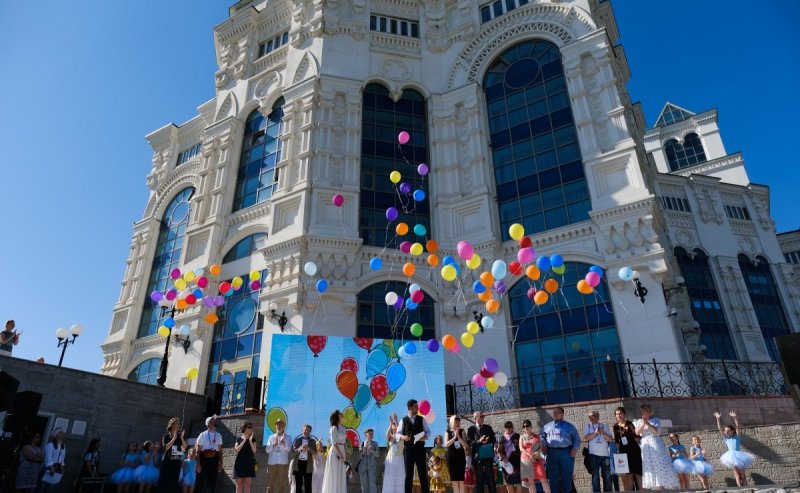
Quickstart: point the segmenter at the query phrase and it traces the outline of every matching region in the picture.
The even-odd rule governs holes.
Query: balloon
[[[406,131],[401,131],[398,135],[398,143],[402,145],[407,143],[410,139],[410,134]]]
[[[411,277],[413,276],[415,272],[415,268],[414,264],[410,262],[406,262],[403,266],[402,270],[403,274],[407,277]]]
[[[411,189],[411,185],[408,182],[404,182],[400,184],[399,189],[401,193],[406,194],[410,193]]]
[[[422,176],[423,176],[427,175],[429,171],[429,166],[425,163],[420,163],[417,168],[417,172]]]
[[[486,302],[487,301],[492,298],[492,293],[487,290],[483,292],[478,294],[478,298],[482,301]]]
[[[350,400],[353,400],[358,389],[358,379],[356,373],[349,370],[339,371],[336,377],[336,385],[341,394]]]
[[[251,281],[260,279],[261,275],[260,271],[256,270],[254,270],[249,273],[249,278]],[[199,277],[198,280],[199,282]]]
[[[387,382],[386,376],[379,374],[372,378],[369,386],[372,397],[379,403],[389,392],[389,388]]]
[[[184,273],[183,277],[185,281],[190,282],[194,281],[196,277],[195,273],[192,271],[186,271],[188,272]]]
[[[412,342],[407,342],[403,347],[407,355],[412,355],[416,353],[416,345]]]
[[[220,284],[219,288],[219,292],[223,294],[227,293],[231,288],[231,284],[229,282],[225,281]]]
[[[433,423],[436,417],[436,415],[435,411],[431,409],[428,414],[424,416],[429,425]]]
[[[389,366],[386,370],[386,379],[390,393],[400,388],[406,380],[406,371],[404,365],[398,362]],[[438,349],[438,342],[437,344],[437,351]]]
[[[509,264],[508,265],[508,269],[511,274],[517,276],[521,275],[524,272],[520,263],[516,261],[514,261]]]
[[[603,275],[603,269],[600,267],[596,265],[592,265],[589,269],[592,272],[594,272],[597,273],[602,279]]]
[[[327,336],[307,336],[307,345],[314,355],[314,357],[318,357],[319,353],[326,347],[327,341]]]
[[[355,358],[351,357],[347,357],[342,360],[340,367],[340,371],[348,370],[357,373],[359,367],[357,362]]]
[[[519,248],[531,248],[532,246],[532,240],[528,237],[523,236],[523,237],[519,239],[518,244]]]
[[[196,279],[196,283],[198,287],[203,288],[203,289],[207,287],[209,282],[207,278],[203,276],[201,276]],[[258,271],[254,271],[255,274],[256,272],[260,278],[260,274]],[[258,279],[258,277],[254,278],[252,279]],[[252,277],[252,272],[251,274],[251,279]]]
[[[324,293],[328,288],[329,284],[327,280],[325,279],[319,279],[316,284],[316,288],[319,293]]]
[[[425,200],[426,195],[423,189],[418,189],[413,192],[413,199],[418,202]]]
[[[401,178],[401,174],[397,171],[395,170],[390,173],[390,181],[394,184],[396,184],[400,182]]]
[[[186,289],[187,285],[186,281],[182,278],[179,278],[173,282],[175,286],[178,290],[182,290]]]
[[[453,256],[448,255],[444,257],[442,261],[443,265],[456,265],[457,263]]]
[[[337,194],[333,196],[332,202],[336,207],[340,207],[344,204],[344,198],[341,194]]]
[[[165,298],[170,301],[174,300],[177,296],[177,290],[173,289],[171,289],[166,293]]]
[[[496,392],[498,390],[499,386],[495,379],[491,377],[486,380],[486,388],[488,392],[492,394]]]
[[[486,288],[479,280],[474,282],[472,286],[473,290],[476,294],[480,294],[486,291]]]
[[[378,257],[373,257],[370,261],[370,268],[373,270],[380,270],[382,266],[382,260]]]
[[[495,260],[492,265],[491,272],[492,276],[496,279],[502,279],[507,275],[508,271],[505,261],[501,260]]]
[[[453,265],[445,265],[441,270],[441,275],[443,279],[450,282],[455,279],[457,275],[457,271]]]
[[[160,302],[164,297],[164,295],[159,291],[153,291],[150,296],[151,300],[156,303]]]
[[[175,325],[175,321],[171,317],[164,319],[163,326],[164,326],[170,329],[174,327]]]
[[[484,362],[483,367],[485,368],[493,374],[497,373],[499,370],[499,364],[497,360],[493,358],[489,357]]]
[[[360,437],[358,433],[355,429],[346,429],[346,436],[347,456],[353,456],[353,450],[357,450],[360,445]],[[367,399],[367,403],[369,402]]]
[[[468,260],[466,262],[467,265],[470,269],[475,270],[481,265],[481,258],[477,253],[473,253],[472,257]]]
[[[442,339],[442,345],[443,345],[445,349],[450,350],[454,347],[455,347],[456,341],[454,337],[450,334],[446,334]]]
[[[528,298],[532,301],[533,301],[535,295],[538,290],[534,287],[532,287],[528,289],[526,294]]]
[[[427,232],[427,231],[426,227],[422,224],[416,224],[414,227],[414,233],[418,236],[425,236]]]
[[[494,291],[501,295],[505,293],[507,289],[506,283],[505,282],[501,280],[497,280],[493,285],[493,287]]]
[[[357,338],[353,338],[353,339],[357,346],[358,346],[368,351],[370,351],[372,346],[373,340],[373,338],[361,338],[355,337]]]
[[[585,279],[588,284],[594,288],[595,287],[599,285],[601,280],[600,276],[595,272],[590,272],[586,274]]]
[[[552,270],[555,274],[562,275],[564,274],[566,267],[565,265],[563,265],[556,267],[554,266],[553,265]]]
[[[534,280],[538,280],[540,277],[541,273],[539,269],[536,265],[529,265],[526,269],[526,275],[529,279]]]
[[[418,308],[418,303],[416,303],[410,298],[406,300],[406,307],[408,310],[412,310],[412,311]]]
[[[475,321],[471,321],[467,324],[466,328],[467,332],[474,335],[478,333],[480,329],[480,325]]]
[[[404,253],[410,253],[411,247],[411,242],[407,241],[403,241],[400,245],[400,250]]]
[[[170,329],[168,327],[164,326],[160,326],[158,329],[158,334],[163,337],[169,337],[170,333]]]
[[[421,289],[421,288],[418,284],[414,283],[412,283],[409,287],[409,292],[413,294],[414,292],[422,290]]]
[[[398,296],[395,292],[391,291],[392,292],[388,292],[385,296],[385,303],[390,306],[393,306],[396,302],[398,298]]]
[[[547,292],[545,291],[538,291],[534,296],[534,300],[533,300],[536,305],[542,305],[548,302],[549,296]]]
[[[431,339],[427,341],[426,345],[428,350],[433,353],[438,352],[439,348],[439,342],[435,339]]]
[[[521,239],[524,235],[525,231],[523,225],[516,223],[509,226],[509,234],[512,239],[516,241]]]
[[[428,264],[433,267],[437,266],[439,262],[439,260],[438,256],[434,254],[430,254],[429,256],[428,254],[427,260]]]
[[[401,222],[396,225],[395,230],[396,234],[402,236],[406,234],[407,234],[409,229],[407,224],[403,222]]]
[[[423,416],[428,414],[431,410],[431,406],[430,402],[426,400],[423,400],[419,402],[419,413],[423,415]]]
[[[624,281],[629,281],[633,279],[633,270],[629,267],[622,267],[619,271],[618,275],[619,275],[620,279]]]
[[[482,284],[487,288],[491,288],[493,285],[494,281],[494,277],[491,273],[487,272],[483,272],[479,277],[481,284]]]
[[[179,333],[183,336],[187,336],[190,334],[191,328],[188,324],[183,324],[179,329]]]
[[[197,378],[197,377],[199,373],[198,369],[194,367],[192,367],[187,369],[185,375],[187,379],[187,380],[191,381]]]
[[[396,309],[401,309],[405,301],[402,297],[398,295],[398,299],[397,300],[392,306]]]
[[[423,333],[423,329],[422,325],[418,323],[415,323],[411,325],[410,330],[411,334],[416,337],[420,337]]]
[[[304,272],[309,276],[314,276],[317,272],[317,266],[314,262],[310,261],[305,263],[304,268]]]
[[[493,299],[491,299],[486,302],[486,308],[488,312],[493,314],[497,312],[499,310],[500,304],[497,300]]]
[[[185,310],[188,306],[188,304],[186,300],[184,299],[179,299],[178,301],[177,299],[176,305],[175,305],[178,310]]]
[[[205,321],[210,324],[215,324],[219,319],[216,313],[208,313],[204,318]]]
[[[176,268],[173,268],[170,273],[170,277],[174,280],[176,280],[180,278],[181,277],[181,273],[180,269]]]
[[[590,294],[593,292],[593,288],[589,283],[584,280],[579,280],[577,284],[577,290],[582,294]]]
[[[420,255],[423,251],[423,247],[421,243],[416,242],[411,245],[410,249],[410,253],[415,256],[416,256]]]
[[[469,242],[464,241],[460,241],[457,245],[457,252],[459,256],[465,260],[470,260],[474,254],[473,248]]]
[[[420,290],[417,290],[411,294],[411,299],[413,303],[417,304],[421,303],[424,299],[424,292]]]
[[[456,340],[455,344],[452,349],[448,350],[453,353],[459,353],[461,348],[458,342]]]
[[[471,380],[473,385],[477,387],[484,387],[486,382],[486,379],[479,373],[475,373],[477,374],[474,374]]]
[[[474,341],[474,336],[468,332],[463,332],[460,337],[461,343],[464,347],[469,348],[473,347]]]
[[[255,280],[250,283],[250,289],[254,291],[255,291],[260,289],[261,285],[260,281],[256,280]]]
[[[388,207],[385,214],[387,220],[389,221],[393,221],[397,218],[399,214],[396,208],[392,207]]]
[[[397,392],[393,391],[388,393],[385,398],[379,402],[378,403],[379,406],[381,406],[389,403],[395,399]]]
[[[489,378],[493,376],[493,373],[488,370],[485,368],[481,368],[480,373],[480,375],[484,378]]]
[[[498,386],[503,387],[508,383],[508,378],[506,374],[502,372],[497,372],[493,377]]]
[[[527,264],[532,261],[534,257],[534,253],[533,249],[529,248],[521,248],[517,254],[517,260],[522,264]]]
[[[549,257],[545,256],[542,256],[537,259],[536,264],[540,271],[547,271],[550,267],[550,261]]]
[[[237,276],[232,279],[231,284],[234,288],[238,288],[242,286],[244,281],[241,277]]]
[[[549,293],[555,293],[558,289],[558,282],[554,279],[548,279],[544,284],[545,290]]]
[[[352,406],[348,406],[344,409],[342,419],[342,423],[346,428],[350,428],[354,429],[358,427],[361,423],[362,417]]]
[[[494,324],[494,319],[488,316],[484,316],[481,320],[480,326],[481,325],[484,329],[488,329],[487,330],[492,328]]]
[[[550,256],[550,265],[553,267],[560,267],[564,265],[564,260],[562,256],[558,254],[553,254],[555,255]]]
[[[213,264],[209,269],[210,273],[215,276],[219,275],[221,272],[221,266],[217,264]]]
[[[433,253],[432,254],[437,252],[439,248],[438,242],[435,240],[431,239],[426,242],[426,249],[429,253]]]

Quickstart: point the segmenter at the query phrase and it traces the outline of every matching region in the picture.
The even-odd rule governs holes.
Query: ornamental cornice
[[[362,238],[355,239],[331,237],[313,236],[305,236],[306,242],[309,249],[325,249],[337,251],[355,251],[359,250],[363,242]]]
[[[276,50],[259,58],[253,62],[253,75],[258,75],[268,70],[277,70],[285,67],[288,55],[288,50],[289,44],[282,46]]]
[[[267,216],[271,211],[271,202],[264,202],[256,206],[241,210],[232,215],[227,218],[227,228],[228,228],[253,221],[259,218]]]
[[[594,237],[595,234],[593,224],[587,220],[573,225],[532,235],[528,235],[534,248],[543,248],[553,245],[557,245],[581,239]],[[504,258],[515,257],[519,247],[516,241],[506,241],[500,247],[501,251]]]
[[[255,32],[259,38],[259,42],[264,38],[268,38],[289,29],[292,17],[292,7],[290,2],[269,2],[266,7],[258,15],[262,18],[256,23]]]
[[[670,226],[685,228],[696,228],[696,224],[695,222],[693,213],[688,212],[665,210],[664,213],[667,219]]]
[[[157,334],[153,334],[145,337],[134,339],[132,342],[132,349],[138,352],[150,348],[154,348],[162,346],[164,342],[163,337]]]
[[[179,152],[185,148],[193,145],[201,141],[203,133],[205,129],[205,123],[199,116],[180,127],[180,131],[178,133],[177,143],[179,148]]]
[[[200,170],[200,162],[187,163],[175,169],[168,177],[168,179],[159,185],[155,193],[158,198],[156,200],[149,203],[145,211],[144,218],[151,217],[155,217],[156,213],[161,210],[162,204],[167,197],[171,197],[170,192],[181,185],[190,184],[197,187],[197,175]]]
[[[703,162],[690,167],[684,168],[670,173],[685,177],[693,175],[704,175],[715,170],[737,164],[742,163],[743,158],[740,152],[736,154],[722,157],[715,160]]]
[[[370,49],[376,51],[392,54],[402,53],[409,55],[421,56],[421,43],[419,39],[396,35],[383,33],[375,31],[370,31],[369,35],[370,41]]]
[[[734,234],[746,236],[758,236],[755,224],[751,221],[732,219],[729,218],[729,222],[731,227],[731,230]]]
[[[253,29],[260,13],[251,8],[248,8],[241,11],[215,28],[215,33],[219,42],[225,44],[247,33]]]
[[[307,251],[308,242],[306,236],[298,236],[282,242],[267,246],[261,251],[266,261],[268,262],[278,260],[283,257],[288,253],[289,256],[298,255],[303,252]]]
[[[655,199],[653,195],[646,198],[625,204],[612,208],[607,209],[597,212],[590,212],[590,217],[595,221],[600,221],[612,218],[616,216],[629,215],[638,211],[644,211],[648,214],[652,214],[653,204]]]
[[[780,236],[777,236],[780,249],[785,253],[787,252],[796,251],[800,250],[800,237],[788,238],[785,239]]]
[[[145,136],[146,139],[153,150],[156,153],[166,150],[170,145],[179,130],[179,127],[173,123],[170,123]]]
[[[418,0],[377,0],[372,5],[371,13],[375,15],[381,15],[394,16],[414,21],[419,21],[419,13]]]

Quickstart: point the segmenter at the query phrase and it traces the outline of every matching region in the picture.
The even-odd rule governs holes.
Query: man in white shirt
[[[216,431],[216,415],[206,418],[207,430],[201,433],[198,437],[195,444],[200,470],[196,480],[196,493],[215,493],[218,474],[222,469],[221,451],[222,449],[222,435]]]
[[[608,443],[614,441],[614,437],[607,425],[599,421],[599,412],[593,410],[588,413],[589,422],[584,426],[583,439],[588,442],[589,456],[589,466],[592,476],[592,491],[596,493],[600,492],[600,476],[602,473],[603,481],[603,492],[610,492],[612,489],[610,473],[610,455]]]
[[[268,454],[268,464],[267,478],[268,480],[267,493],[289,493],[288,471],[289,465],[289,454],[292,449],[292,441],[288,434],[285,433],[285,423],[282,419],[278,419],[275,424],[276,429],[276,433],[270,436],[267,443],[266,450]]]
[[[395,439],[405,441],[403,450],[405,469],[405,493],[412,493],[415,464],[416,465],[422,493],[429,493],[428,478],[426,463],[425,442],[431,434],[427,421],[418,414],[418,401],[411,399],[407,402],[408,414],[400,422]]]

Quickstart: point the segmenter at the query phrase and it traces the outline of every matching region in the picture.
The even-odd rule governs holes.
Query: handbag
[[[621,474],[629,474],[630,472],[628,459],[628,455],[625,453],[621,453],[619,454],[613,454],[614,468],[614,473],[618,475]]]
[[[491,443],[487,443],[480,446],[478,450],[478,460],[489,459],[494,459],[494,448]]]

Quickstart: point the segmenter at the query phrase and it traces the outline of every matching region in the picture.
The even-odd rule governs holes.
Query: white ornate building
[[[216,96],[198,107],[198,116],[180,126],[169,124],[146,136],[154,150],[153,168],[146,181],[152,193],[133,235],[128,265],[104,349],[104,374],[153,382],[165,343],[156,333],[162,312],[149,301],[149,292],[166,287],[168,271],[222,264],[221,280],[266,270],[265,287],[253,293],[245,289],[227,300],[215,329],[201,319],[206,311],[196,306],[178,315],[178,323],[193,326],[187,351],[172,343],[167,386],[202,392],[210,381],[241,381],[249,376],[267,377],[270,335],[282,331],[274,315],[287,314],[286,332],[383,338],[419,319],[425,328],[424,338],[461,333],[475,311],[486,312],[470,285],[494,259],[515,260],[518,245],[507,234],[509,224],[523,223],[538,255],[561,254],[567,262],[563,293],[541,310],[532,310],[527,282],[514,277],[491,329],[477,336],[472,350],[446,359],[446,381],[465,383],[486,356],[495,356],[511,375],[527,375],[538,382],[525,398],[527,404],[595,399],[602,395],[603,377],[597,363],[608,358],[667,362],[722,358],[761,361],[775,357],[772,337],[799,325],[800,292],[794,267],[784,261],[769,212],[768,187],[749,183],[741,154],[726,154],[713,111],[695,114],[668,103],[654,128],[647,130],[640,106],[631,103],[625,86],[630,75],[610,2],[594,0],[552,1],[500,0],[273,0],[238,2],[214,32],[217,59]],[[485,261],[482,270],[464,273],[463,294],[422,257],[403,254],[384,214],[389,205],[400,209],[400,220],[425,226],[447,256],[465,239]],[[415,281],[428,296],[418,309],[403,314],[383,302],[386,291],[404,292],[407,279],[399,269],[407,261],[416,264]],[[607,270],[596,297],[579,295],[573,286],[594,263]],[[412,186],[427,191],[427,199],[416,203],[394,190],[387,175],[397,169]],[[636,269],[649,293],[642,303],[616,274],[624,265]],[[188,367],[200,368],[200,377],[190,384],[181,378]],[[417,163],[428,162],[432,171],[425,179],[413,171]],[[407,146],[397,145],[397,134],[406,129],[412,136]],[[302,272],[308,260],[320,267],[314,278]],[[324,277],[329,289],[321,295],[314,284]],[[384,268],[372,271],[369,261],[381,257]],[[331,203],[336,193],[345,197],[342,208]],[[679,287],[678,268],[687,282]]]

